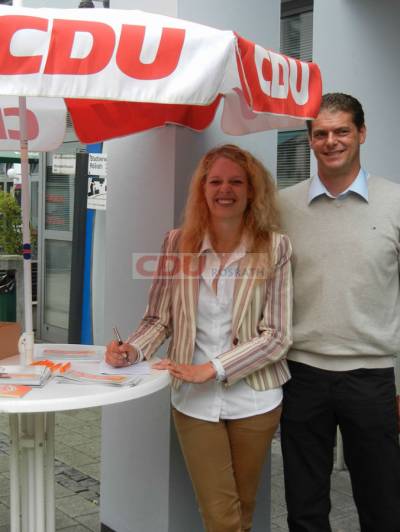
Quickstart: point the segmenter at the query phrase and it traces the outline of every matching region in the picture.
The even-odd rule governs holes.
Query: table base
[[[54,448],[55,416],[54,412],[43,412],[38,413],[9,414],[10,434],[10,532],[55,532],[55,494],[54,461],[55,452]]]

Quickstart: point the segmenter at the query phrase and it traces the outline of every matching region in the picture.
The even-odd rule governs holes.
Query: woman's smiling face
[[[247,176],[245,170],[239,165],[230,159],[225,157],[219,157],[212,165],[205,179],[204,186],[205,199],[209,209],[211,219],[220,220],[226,219],[241,220],[246,209],[250,195],[250,189]]]

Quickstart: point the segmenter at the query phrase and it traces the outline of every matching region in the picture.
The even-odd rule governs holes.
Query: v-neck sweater
[[[394,356],[400,352],[400,186],[383,178],[371,176],[368,180],[368,202],[353,192],[342,198],[331,198],[323,195],[308,203],[309,180],[281,191],[280,200],[284,231],[288,234],[293,247],[292,262],[294,289],[293,332],[294,341],[287,358],[325,369],[340,370],[394,366]]]

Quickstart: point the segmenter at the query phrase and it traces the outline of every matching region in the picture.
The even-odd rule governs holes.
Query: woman
[[[274,184],[270,175],[260,162],[248,152],[234,145],[225,145],[209,151],[201,160],[193,177],[182,228],[169,233],[164,242],[159,267],[150,292],[148,307],[140,325],[122,345],[112,342],[107,346],[106,359],[111,365],[120,367],[151,356],[166,338],[172,336],[167,358],[155,364],[155,368],[168,370],[172,377],[172,401],[174,421],[185,461],[190,474],[206,530],[211,532],[241,532],[250,530],[260,474],[265,457],[280,418],[282,394],[281,385],[289,379],[285,355],[291,343],[291,281],[290,260],[291,248],[288,238],[278,232],[278,217]]]

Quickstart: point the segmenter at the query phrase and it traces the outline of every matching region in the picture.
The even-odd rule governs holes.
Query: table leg
[[[44,481],[44,464],[45,420],[45,414],[41,413],[36,413],[34,416],[34,460],[35,504],[36,532],[45,531],[45,504]]]
[[[10,434],[10,528],[11,532],[20,532],[20,494],[19,477],[20,472],[19,465],[19,427],[18,414],[9,414]]]
[[[22,523],[22,532],[55,532],[55,485],[54,468],[55,448],[54,444],[55,422],[55,413],[37,413],[33,414],[9,414],[10,432],[10,494],[11,498],[10,509],[10,532],[20,532]]]
[[[55,473],[54,469],[55,451],[55,412],[48,412],[46,418],[46,453],[45,457],[46,461],[45,468],[45,489],[46,511],[46,532],[55,532]]]
[[[28,464],[28,458],[25,452],[24,453],[22,449],[21,442],[20,440],[20,478],[21,500],[21,512],[22,532],[28,532],[28,489],[27,480],[28,476],[27,472]],[[26,428],[27,421],[26,416],[20,418],[21,430],[21,434],[26,434],[27,426]]]
[[[35,493],[35,466],[34,459],[35,461],[34,448],[34,416],[31,414],[21,414],[21,419],[26,418],[26,433],[25,433],[22,441],[23,445],[23,451],[25,452],[27,459],[26,478],[22,480],[26,484],[28,492],[27,499],[28,514],[27,523],[27,528],[28,532],[38,532],[36,529],[35,506],[35,498],[33,494]]]

